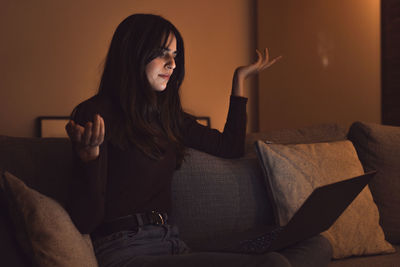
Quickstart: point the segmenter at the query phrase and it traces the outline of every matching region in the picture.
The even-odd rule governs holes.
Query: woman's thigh
[[[179,239],[179,235],[177,227],[169,225],[164,225],[158,226],[151,225],[141,227],[136,231],[123,231],[98,239],[93,242],[97,259],[101,267],[125,266],[125,263],[131,259],[140,256],[171,255],[185,253],[189,252],[189,249],[183,241]]]
[[[188,254],[174,255],[148,256],[141,256],[132,258],[123,265],[119,266],[130,267],[189,267],[222,267],[226,266],[235,267],[291,267],[290,262],[282,255],[276,252],[272,252],[260,255],[254,255],[230,253],[222,253],[214,252],[216,253],[204,252],[197,252]]]

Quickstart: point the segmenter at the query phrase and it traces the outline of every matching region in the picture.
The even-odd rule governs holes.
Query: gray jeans
[[[124,266],[128,267],[141,266],[151,267],[172,266],[176,267],[183,266],[193,267],[198,266],[213,266],[217,267],[226,266],[264,266],[271,267],[280,266],[284,267],[297,266],[316,266],[320,267],[327,266],[330,260],[331,254],[331,248],[329,242],[321,236],[318,236],[304,241],[297,245],[279,252],[272,252],[260,255],[252,255],[232,253],[206,252],[192,252],[184,242],[179,237],[178,227],[168,225],[148,225],[140,227],[137,231],[123,231],[115,233],[105,237],[99,238],[93,241],[96,255],[100,267],[120,267]]]

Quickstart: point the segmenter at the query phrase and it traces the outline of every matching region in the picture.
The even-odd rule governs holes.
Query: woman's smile
[[[159,74],[160,77],[164,79],[169,80],[169,79],[171,75],[169,74]]]

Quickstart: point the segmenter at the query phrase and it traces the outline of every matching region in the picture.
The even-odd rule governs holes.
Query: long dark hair
[[[177,167],[182,162],[184,150],[181,131],[183,120],[183,113],[180,99],[179,90],[184,78],[184,46],[182,37],[174,25],[160,16],[148,14],[135,14],[128,17],[121,22],[114,33],[107,56],[99,87],[98,95],[104,95],[111,99],[117,108],[119,113],[115,123],[115,129],[111,134],[111,139],[121,147],[124,148],[130,144],[134,145],[148,156],[157,160],[162,158],[166,148],[165,137],[174,144],[177,154]],[[145,71],[146,66],[152,59],[156,58],[167,44],[168,38],[171,34],[175,36],[177,43],[177,55],[175,59],[176,66],[165,90],[161,92],[157,92],[151,89]]]

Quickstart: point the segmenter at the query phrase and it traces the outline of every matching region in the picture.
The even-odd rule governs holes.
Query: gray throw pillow
[[[359,157],[363,165],[366,170],[376,169],[378,172],[370,185],[371,192],[380,212],[380,223],[384,231],[387,240],[393,243],[400,243],[400,127],[387,126],[369,123],[356,122],[351,127],[348,134],[348,138],[352,141],[357,151]]]

